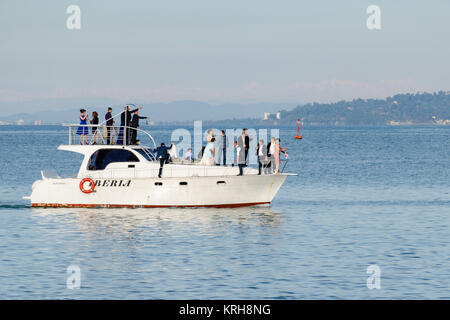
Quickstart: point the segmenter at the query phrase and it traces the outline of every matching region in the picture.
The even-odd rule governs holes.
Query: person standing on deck
[[[194,161],[192,152],[192,148],[188,148],[187,151],[184,156],[184,159],[190,161]]]
[[[106,124],[106,138],[108,146],[110,143],[111,145],[111,132],[114,121],[112,118],[112,109],[113,108],[109,107],[107,112],[105,116]]]
[[[228,144],[227,136],[226,135],[224,130],[221,130],[221,133],[219,137],[218,138],[217,149],[217,154],[218,158],[217,165],[220,165],[221,159],[223,156],[223,165],[226,166],[226,151]]]
[[[136,145],[137,143],[137,130],[135,129],[139,128],[139,120],[142,119],[149,119],[149,117],[143,117],[139,116],[138,112],[140,111],[136,110],[131,121],[131,143],[132,145]]]
[[[215,139],[213,136],[210,141],[205,148],[202,159],[201,158],[200,164],[205,165],[211,166],[215,165],[215,160],[214,162],[215,155],[215,151],[214,147],[215,143]]]
[[[130,131],[129,126],[130,128],[132,118],[132,114],[136,111],[142,109],[142,106],[138,108],[134,109],[130,111],[130,107],[127,105],[121,115],[121,126],[117,143],[118,144],[130,144]]]
[[[97,126],[93,126],[91,130],[92,130],[92,137],[93,139],[92,144],[96,144],[97,140],[98,127]],[[93,125],[98,125],[99,123],[98,113],[95,110],[92,114],[93,119],[89,122]]]
[[[280,144],[280,140],[278,137],[275,141],[274,155],[275,163],[275,173],[279,173],[279,169],[281,152],[285,153],[287,149],[288,148],[282,148]]]
[[[246,164],[245,149],[245,139],[246,137],[245,132],[245,128],[241,135],[238,139],[236,148],[237,156],[237,161],[239,168],[239,172],[238,176],[242,176],[243,174],[243,166],[244,168]]]
[[[88,132],[87,121],[89,120],[88,118],[88,114],[87,114],[85,109],[81,109],[80,112],[81,114],[79,118],[80,118],[80,125],[77,130],[76,134],[79,135],[80,135],[80,144],[82,145],[85,139],[86,144],[89,144],[88,137]]]
[[[267,149],[265,145],[264,144],[264,140],[261,139],[256,149],[256,153],[258,160],[258,175],[261,175],[263,167],[264,167],[264,172],[266,175],[267,171],[266,169],[267,155]]]
[[[266,165],[267,168],[269,173],[271,174],[274,172],[275,162],[274,158],[275,148],[275,138],[272,137],[270,141],[267,146],[267,153],[268,161]]]
[[[247,166],[248,150],[249,152],[250,140],[251,140],[249,136],[248,130],[247,128],[243,128],[245,129],[243,130],[245,135],[244,145],[245,153],[245,161],[244,166]]]

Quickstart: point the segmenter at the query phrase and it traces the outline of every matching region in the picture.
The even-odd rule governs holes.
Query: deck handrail
[[[63,123],[62,126],[69,128],[69,145],[73,145],[73,132],[74,134],[73,128],[76,128],[76,130],[81,127],[82,128],[91,128],[95,127],[98,128],[93,136],[89,129],[87,134],[88,138],[96,138],[99,134],[102,143],[98,144],[106,144],[105,138],[99,131],[100,128],[110,128],[119,129],[120,132],[114,131],[118,139],[122,133],[122,143],[116,145],[130,145],[129,141],[126,141],[130,138],[123,133],[128,129],[130,133],[132,129],[136,131],[143,134],[149,138],[153,144],[153,148],[156,148],[156,143],[152,135],[146,131],[141,129],[128,126],[111,126],[96,124],[77,124]]]

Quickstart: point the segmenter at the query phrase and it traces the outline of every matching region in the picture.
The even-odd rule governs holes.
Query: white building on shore
[[[278,112],[274,115],[272,115],[272,114],[268,112],[264,112],[264,115],[263,120],[280,120],[281,118],[281,114],[282,113]]]

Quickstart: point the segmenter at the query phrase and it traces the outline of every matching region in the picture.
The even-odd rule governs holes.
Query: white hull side
[[[287,176],[283,174],[269,175],[189,177],[145,178],[92,179],[97,183],[94,192],[86,194],[80,191],[81,178],[55,179],[38,180],[33,186],[33,191],[30,198],[32,206],[53,207],[181,207],[201,207],[205,206],[218,207],[231,207],[270,204],[283,183]],[[180,182],[187,183],[187,185],[180,185]],[[155,183],[162,183],[162,185],[155,185]]]

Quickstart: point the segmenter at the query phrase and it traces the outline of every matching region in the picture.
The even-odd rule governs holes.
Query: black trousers
[[[238,164],[239,168],[239,175],[243,175],[243,169],[245,166],[245,164]]]
[[[120,129],[119,137],[117,143],[118,144],[130,144],[130,140],[131,136],[130,133],[130,129],[127,127],[121,126]]]
[[[161,178],[161,177],[163,170],[164,163],[166,162],[166,158],[162,158],[158,159],[160,160],[160,165],[158,177]]]
[[[111,127],[107,126],[107,143],[108,145],[111,144]]]
[[[129,145],[131,141],[129,140],[131,140],[131,136],[130,129],[128,126],[125,130],[126,144]]]
[[[134,128],[132,128],[130,129],[131,133],[131,144],[134,145],[137,143],[137,130]]]
[[[225,167],[226,163],[226,148],[223,148],[222,152],[223,154],[223,164]]]
[[[263,162],[262,161],[258,159],[258,174],[261,175],[263,166]]]

